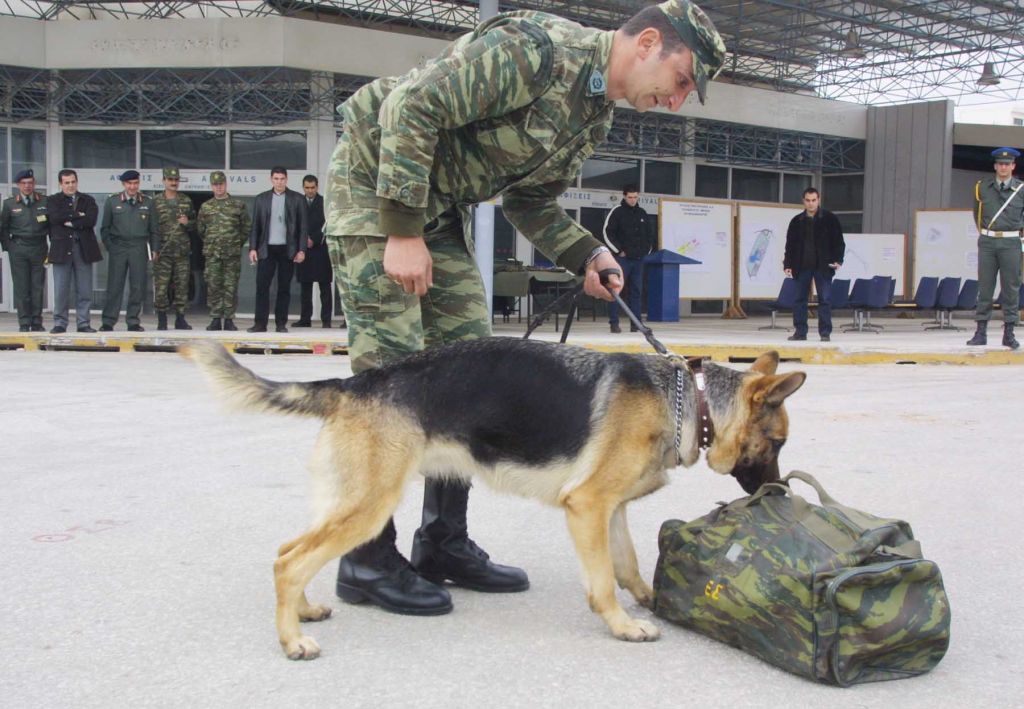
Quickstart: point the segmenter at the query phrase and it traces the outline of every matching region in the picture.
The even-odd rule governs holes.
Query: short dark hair
[[[73,176],[78,179],[76,170],[64,168],[58,172],[58,183],[60,183],[64,177],[69,176]]]
[[[651,5],[639,11],[624,23],[620,29],[626,37],[635,37],[648,28],[654,28],[660,32],[662,39],[662,51],[659,58],[664,58],[682,49],[687,47],[666,14],[655,5]]]
[[[813,187],[808,187],[803,191],[802,196],[806,197],[809,194],[819,195],[819,191]]]
[[[279,166],[275,166],[271,168],[271,176],[277,174],[281,174],[287,176],[288,174],[287,169],[283,167]]]
[[[302,182],[305,183],[310,182],[318,186],[318,178],[312,174],[308,174],[303,177]]]
[[[637,185],[633,184],[628,184],[623,187],[622,192],[624,196],[630,193],[639,193],[639,189]]]

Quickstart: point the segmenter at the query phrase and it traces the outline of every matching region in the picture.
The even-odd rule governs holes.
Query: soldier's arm
[[[160,228],[159,219],[156,218],[156,212],[153,204],[151,203],[151,210],[149,219],[147,219],[148,232],[148,236],[151,252],[155,254],[159,253],[161,245]]]
[[[249,210],[245,208],[243,203],[239,202],[239,225],[241,238],[240,245],[244,245],[248,241],[253,225],[252,219]]]
[[[112,206],[112,201],[109,197],[105,203],[105,207],[101,223],[101,238],[106,245],[110,237],[110,231],[112,223],[112,215],[113,211]]]
[[[422,233],[428,196],[430,178],[439,131],[506,114],[529,104],[546,88],[552,69],[553,49],[546,34],[524,21],[516,26],[497,27],[474,39],[462,39],[450,53],[430,65],[411,81],[397,87],[382,104],[380,114],[381,135],[377,194],[380,198],[381,229],[386,233],[397,235],[418,235]]]
[[[0,246],[5,251],[9,250],[11,239],[9,235],[9,230],[10,216],[8,204],[5,200],[0,208]]]
[[[205,204],[200,207],[195,224],[196,233],[200,239],[204,239],[208,227],[207,222],[207,210]]]
[[[569,187],[569,181],[534,187],[507,190],[502,197],[502,205],[505,216],[518,229],[543,253],[559,265],[576,273],[580,272],[587,258],[601,243],[591,235],[589,231],[573,221],[557,202],[557,197]]]
[[[187,211],[186,216],[188,220],[187,224],[184,225],[187,233],[191,234],[196,232],[197,226],[197,213],[190,197],[183,195],[187,205]]]

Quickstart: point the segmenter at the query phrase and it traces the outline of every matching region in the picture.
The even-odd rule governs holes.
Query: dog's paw
[[[320,647],[314,639],[308,636],[300,636],[300,637],[283,645],[285,653],[290,660],[309,660],[316,659],[320,653]]]
[[[642,606],[649,609],[653,608],[654,600],[654,593],[652,588],[644,582],[631,590],[636,601]]]
[[[305,622],[317,622],[325,620],[331,617],[332,613],[332,609],[328,606],[311,604],[299,612],[300,621]]]
[[[631,619],[626,623],[622,624],[619,628],[613,630],[615,637],[619,639],[634,642],[644,642],[657,640],[660,634],[659,628],[649,621],[635,619]]]

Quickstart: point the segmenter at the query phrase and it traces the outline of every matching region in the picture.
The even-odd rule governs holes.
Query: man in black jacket
[[[300,193],[287,189],[287,169],[275,166],[271,171],[272,189],[258,195],[255,200],[249,242],[250,249],[249,256],[251,264],[257,267],[255,312],[254,325],[247,332],[266,332],[269,318],[269,292],[272,281],[277,277],[277,292],[275,304],[276,332],[286,332],[290,301],[290,289],[294,265],[304,262],[307,246],[307,211],[305,201]]]
[[[94,231],[98,216],[98,205],[92,196],[78,191],[77,173],[70,169],[62,169],[58,174],[60,191],[47,197],[47,206],[50,246],[47,258],[53,266],[54,286],[54,326],[50,333],[61,334],[67,331],[69,302],[72,279],[75,283],[77,332],[97,332],[90,324],[90,312],[93,288],[93,264],[102,260],[102,254]]]
[[[787,232],[784,259],[784,273],[797,281],[797,297],[793,310],[794,333],[788,340],[806,340],[808,329],[808,301],[812,278],[818,295],[818,328],[821,341],[828,342],[832,331],[831,308],[831,285],[835,272],[842,264],[845,253],[845,243],[840,223],[834,214],[820,207],[820,196],[816,188],[810,187],[803,192],[803,202],[805,210],[791,220]]]
[[[312,296],[314,283],[319,286],[320,300],[320,317],[323,328],[330,328],[333,308],[332,268],[323,230],[325,221],[323,197],[318,194],[318,180],[316,176],[309,174],[303,178],[304,201],[307,209],[307,251],[305,261],[296,267],[296,277],[301,287],[301,303],[300,318],[293,327],[311,327],[313,310]]]
[[[609,212],[604,227],[604,240],[611,250],[622,271],[629,307],[637,317],[641,317],[642,305],[643,267],[643,258],[653,251],[655,243],[651,221],[645,210],[638,206],[639,191],[635,185],[626,185],[623,190],[623,198],[619,206]],[[617,303],[613,302],[609,304],[609,323],[612,334],[622,332],[619,323],[619,309]],[[637,326],[631,323],[630,327],[631,331],[637,331]]]

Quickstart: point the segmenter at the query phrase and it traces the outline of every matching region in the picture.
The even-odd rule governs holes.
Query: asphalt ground
[[[1017,604],[1024,583],[1019,542],[1022,534],[1020,414],[1024,366],[872,365],[783,364],[783,370],[806,369],[808,381],[789,401],[790,435],[781,466],[811,471],[842,502],[876,514],[906,518],[943,573],[953,615],[951,647],[939,667],[924,677],[843,689],[818,685],[660,619],[661,640],[643,645],[617,641],[587,607],[572,546],[560,511],[476,486],[470,498],[470,533],[497,561],[525,567],[533,585],[525,594],[487,595],[453,588],[454,613],[432,618],[405,617],[341,603],[333,594],[334,564],[324,568],[307,590],[311,601],[330,603],[335,617],[308,629],[324,648],[319,660],[296,664],[285,659],[275,638],[272,564],[278,545],[306,528],[310,506],[305,465],[318,425],[308,420],[223,413],[192,364],[172,354],[0,351],[1,538],[8,554],[1,575],[0,696],[8,707],[381,707],[562,707],[566,706],[837,707],[1020,707],[1023,617]],[[652,577],[658,528],[666,518],[690,519],[743,494],[732,479],[717,476],[701,464],[672,474],[673,484],[630,507],[630,522],[643,574]],[[244,364],[274,379],[316,379],[348,375],[347,356],[242,355]],[[418,482],[409,489],[396,517],[402,551],[408,552],[422,497]],[[628,612],[652,618],[623,594]],[[640,336],[625,334],[618,342],[643,345]]]

